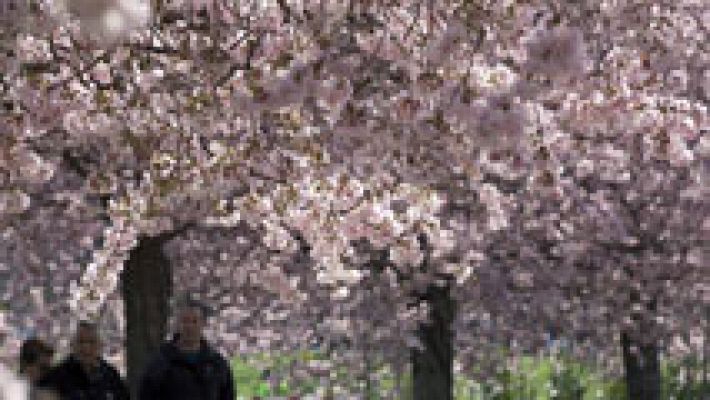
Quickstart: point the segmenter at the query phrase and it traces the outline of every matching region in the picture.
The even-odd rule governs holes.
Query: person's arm
[[[162,400],[164,397],[161,391],[161,375],[159,372],[159,368],[156,361],[148,365],[140,381],[138,392],[138,400]]]
[[[232,400],[236,399],[236,393],[234,385],[234,380],[232,372],[229,363],[223,359],[223,363],[225,370],[223,380],[220,391],[219,400]]]
[[[120,375],[118,371],[114,370],[115,376],[115,385],[114,383],[115,390],[114,390],[117,400],[130,400],[130,395],[129,390],[125,382]]]
[[[40,389],[46,392],[50,392],[54,394],[59,398],[68,395],[63,385],[67,379],[63,376],[62,372],[61,365],[58,365],[49,370],[39,381],[36,386]]]

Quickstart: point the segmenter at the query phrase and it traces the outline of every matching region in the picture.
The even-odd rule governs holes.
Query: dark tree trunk
[[[126,323],[126,361],[128,382],[133,398],[137,398],[137,386],[146,364],[155,353],[166,336],[169,310],[169,301],[172,290],[172,273],[169,261],[163,252],[162,246],[165,241],[161,238],[141,237],[137,245],[132,251],[124,267],[122,275],[122,286]]]
[[[430,323],[424,324],[419,328],[419,337],[424,347],[423,351],[412,349],[413,400],[453,400],[453,339],[452,324],[455,313],[455,305],[450,295],[448,287],[439,287],[431,285],[423,298],[430,304]]]
[[[628,333],[623,332],[621,337],[627,392],[629,400],[660,400],[661,392],[661,375],[658,345],[654,344],[641,343],[639,340],[632,338]]]
[[[708,367],[710,356],[710,306],[706,306],[705,314],[704,327],[703,355],[702,362],[702,390],[704,398],[710,400],[710,385],[708,385]]]
[[[371,355],[369,353],[369,347],[366,346],[364,349],[363,359],[364,363],[364,372],[365,394],[365,399],[370,399],[375,398],[375,395],[373,387],[373,383],[371,378],[372,366],[372,360],[370,359]]]

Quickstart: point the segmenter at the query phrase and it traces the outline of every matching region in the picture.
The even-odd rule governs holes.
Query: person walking
[[[59,364],[48,372],[39,382],[40,387],[54,390],[61,400],[130,400],[128,390],[118,371],[101,357],[101,348],[98,328],[96,324],[85,321],[80,321],[77,326],[73,341],[71,354]]]
[[[139,386],[139,400],[235,400],[235,391],[231,369],[226,359],[210,346],[203,336],[203,331],[206,323],[207,309],[202,303],[184,297],[177,305],[175,315],[176,331],[172,339],[162,345],[158,353],[146,368]]]
[[[24,341],[21,346],[19,361],[19,372],[21,377],[24,378],[29,386],[29,400],[55,400],[59,398],[53,391],[39,387],[40,382],[47,374],[50,369],[54,352],[50,345],[38,338],[34,337]]]

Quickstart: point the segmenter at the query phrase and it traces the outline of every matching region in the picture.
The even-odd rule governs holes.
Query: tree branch
[[[292,12],[290,8],[286,2],[286,0],[277,0],[277,3],[284,16],[283,17],[283,23],[290,23],[292,15]]]
[[[227,72],[219,78],[217,80],[215,84],[215,88],[223,86],[232,77],[235,72],[240,70],[245,71],[251,70],[252,66],[252,60],[255,54],[257,49],[261,42],[261,36],[257,36],[254,40],[248,41],[247,54],[244,63],[239,63],[231,65]],[[241,44],[243,40],[241,40],[231,47],[233,48]],[[244,38],[248,38],[248,33]]]

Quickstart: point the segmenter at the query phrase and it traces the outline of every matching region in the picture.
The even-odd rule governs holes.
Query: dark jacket
[[[129,393],[125,384],[116,369],[105,361],[101,359],[95,372],[90,376],[74,357],[70,356],[58,365],[50,370],[45,377],[41,379],[38,386],[56,392],[61,400],[130,400]]]
[[[203,340],[200,351],[191,358],[180,351],[173,340],[161,346],[157,356],[148,365],[141,381],[139,392],[139,400],[235,400],[235,395],[232,375],[228,362]]]

